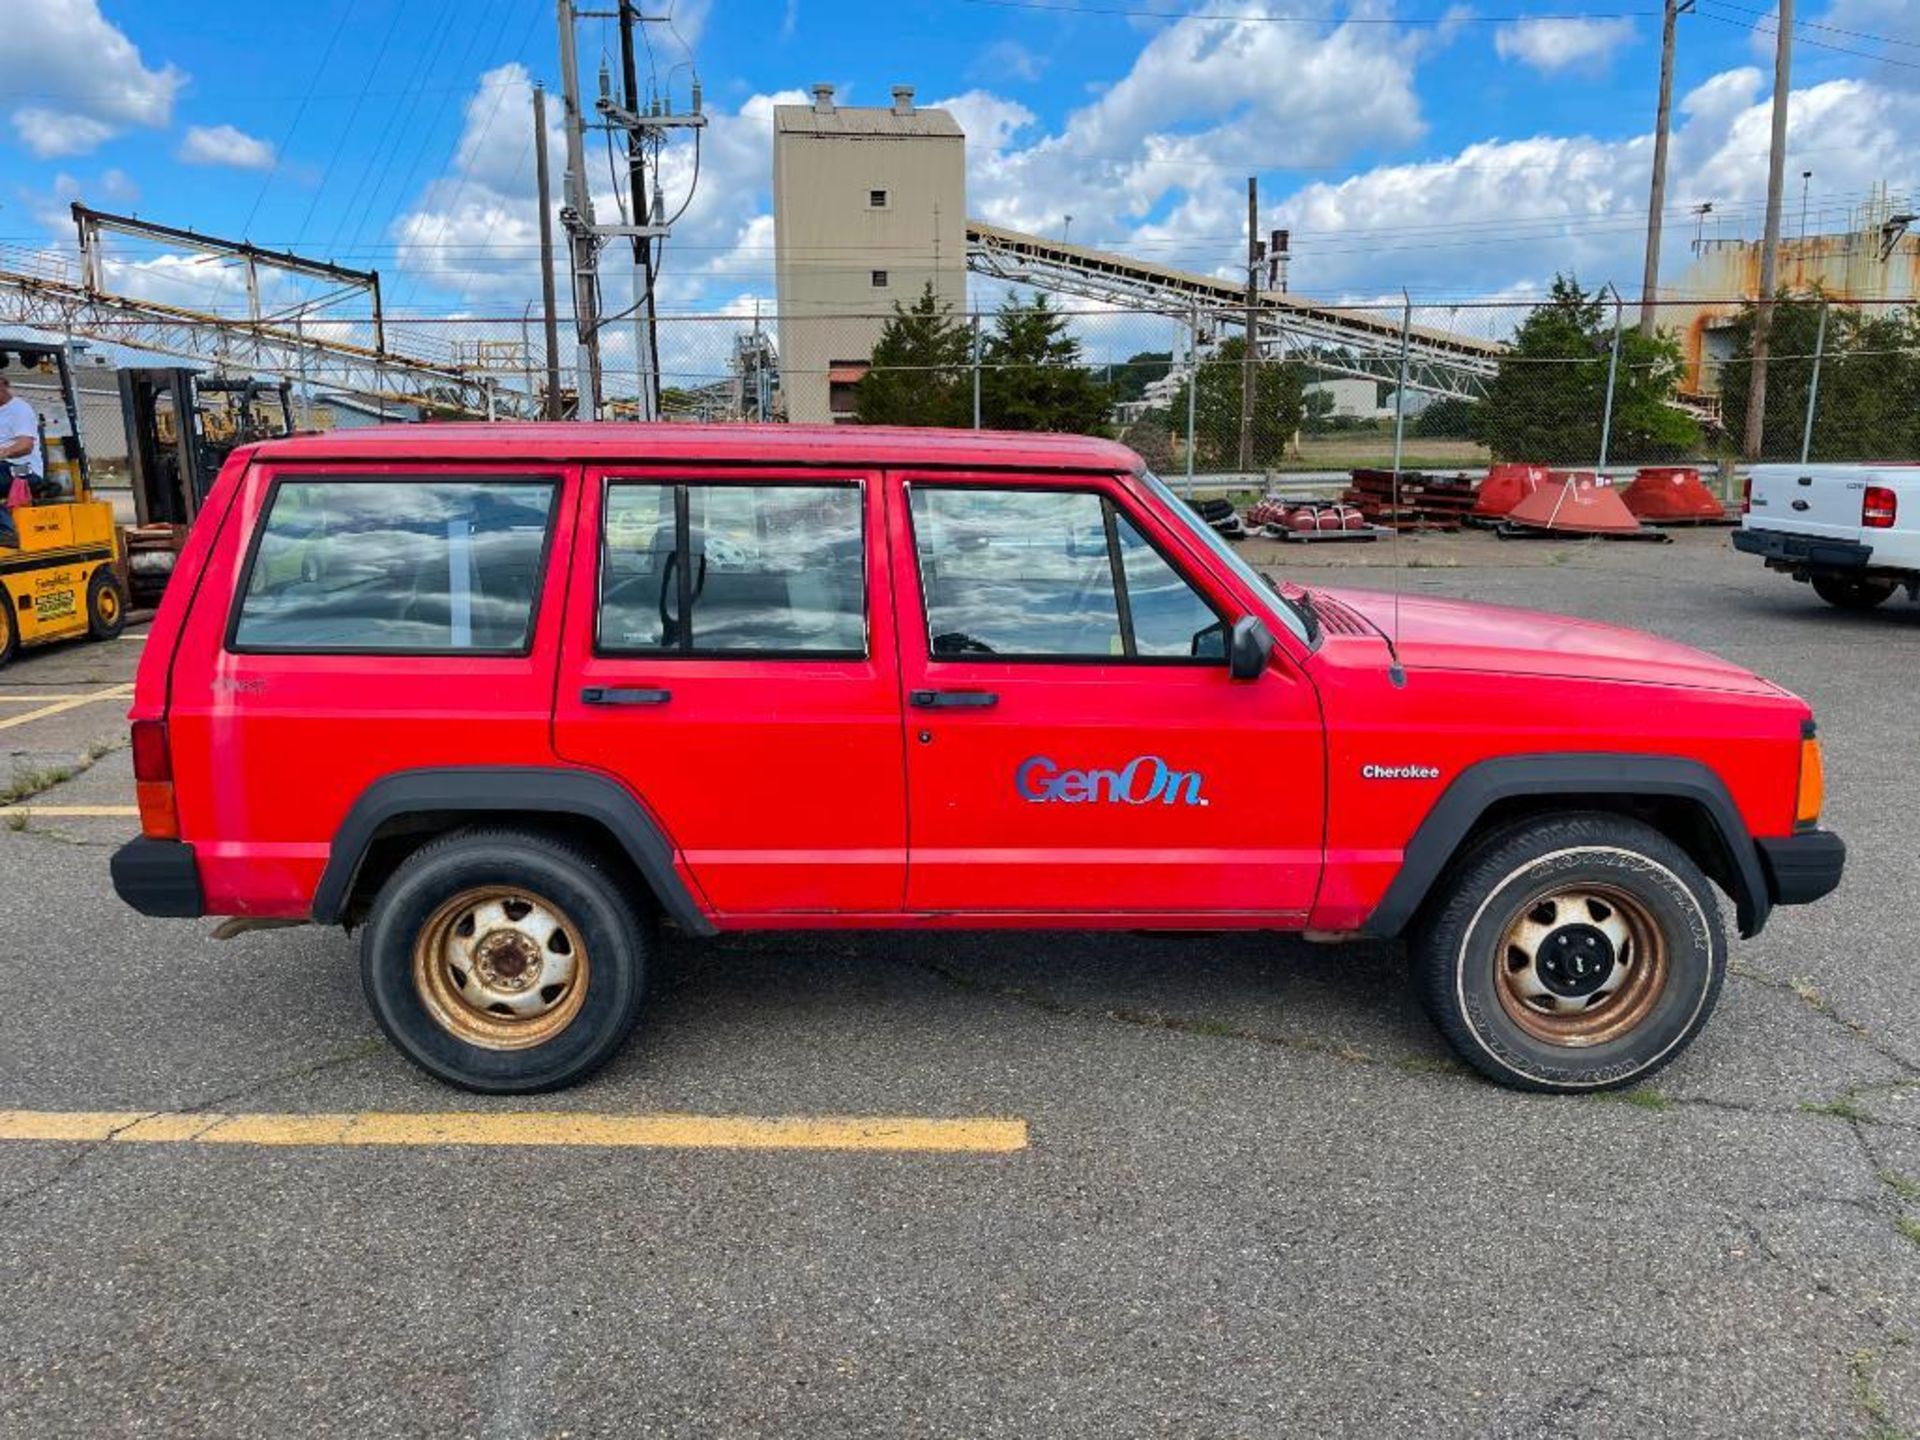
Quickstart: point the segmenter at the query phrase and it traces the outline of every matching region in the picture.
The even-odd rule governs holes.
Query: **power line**
[[[1397,17],[1306,15],[1258,15],[1178,11],[1057,3],[1053,0],[962,0],[966,4],[991,7],[1063,13],[1160,19],[1173,21],[1190,20],[1223,21],[1254,24],[1299,24],[1338,28],[1345,25],[1376,25],[1393,26],[1542,23],[1570,20],[1637,18],[1660,15],[1661,11],[1648,9],[1570,12],[1559,14],[1450,15],[1434,17]]]

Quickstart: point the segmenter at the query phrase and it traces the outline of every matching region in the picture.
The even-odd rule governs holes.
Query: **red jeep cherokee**
[[[111,866],[122,899],[147,915],[273,917],[359,927],[364,988],[379,1024],[432,1074],[475,1091],[534,1091],[573,1083],[609,1057],[636,1023],[654,931],[895,927],[1251,928],[1407,938],[1424,1003],[1462,1057],[1497,1081],[1534,1090],[1600,1089],[1644,1077],[1684,1048],[1711,1010],[1727,962],[1717,885],[1751,936],[1775,904],[1811,902],[1838,884],[1845,847],[1819,826],[1821,762],[1807,705],[1736,665],[1638,633],[1554,616],[1427,599],[1270,587],[1122,447],[1084,438],[855,428],[518,425],[417,427],[284,439],[235,452],[204,509],[145,646],[131,718],[142,830]]]

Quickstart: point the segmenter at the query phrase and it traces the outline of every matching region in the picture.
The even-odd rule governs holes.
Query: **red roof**
[[[957,468],[1040,468],[1111,472],[1132,470],[1140,463],[1131,450],[1111,441],[1074,435],[880,426],[602,422],[439,422],[372,427],[261,442],[254,453],[263,461],[361,461],[408,459],[479,460],[703,461],[713,463],[817,464]]]

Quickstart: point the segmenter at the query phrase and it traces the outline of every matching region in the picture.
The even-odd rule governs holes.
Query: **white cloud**
[[[1277,221],[1295,230],[1294,289],[1328,298],[1407,285],[1457,294],[1487,294],[1510,286],[1543,283],[1555,270],[1572,270],[1590,285],[1613,279],[1630,298],[1636,292],[1643,248],[1651,136],[1617,139],[1565,135],[1487,141],[1434,161],[1378,167],[1342,181],[1309,185],[1279,204]],[[1742,231],[1753,233],[1765,189],[1770,105],[1757,70],[1741,69],[1718,74],[1683,97],[1672,141],[1663,275],[1670,288],[1687,260],[1692,231],[1673,214],[1709,200]],[[1879,180],[1911,186],[1920,149],[1920,94],[1844,79],[1794,91],[1789,108],[1789,170],[1816,167],[1824,193],[1858,196]]]
[[[1546,74],[1576,67],[1587,70],[1604,69],[1617,49],[1635,38],[1635,25],[1631,18],[1545,18],[1502,25],[1495,33],[1495,48],[1501,58],[1516,60]]]
[[[8,116],[25,148],[40,159],[85,154],[129,126],[163,128],[171,122],[172,103],[187,77],[171,65],[150,69],[131,40],[101,14],[97,0],[8,0],[4,29],[5,65],[11,88],[32,94],[35,102],[13,108]]]
[[[275,150],[271,142],[251,136],[231,125],[224,124],[216,126],[192,126],[187,129],[176,156],[185,164],[219,166],[257,170],[270,169],[274,164]]]
[[[1240,177],[1259,170],[1334,165],[1368,148],[1411,144],[1425,132],[1413,75],[1420,56],[1444,36],[1403,32],[1390,25],[1330,23],[1327,29],[1190,17],[1154,30],[1126,74],[1069,114],[1059,130],[1020,149],[970,143],[970,213],[1017,229],[1057,230],[1062,213],[1075,215],[1074,235],[1096,243],[1150,230],[1162,239],[1231,232],[1240,227],[1229,219]],[[989,97],[973,91],[969,101],[977,112]],[[1172,207],[1151,227],[1145,221],[1163,207]],[[1297,12],[1295,0],[1277,6]]]
[[[1010,80],[1032,83],[1039,79],[1047,64],[1047,57],[1038,54],[1016,41],[1003,39],[988,46],[977,56],[968,71],[969,75],[988,84]]]

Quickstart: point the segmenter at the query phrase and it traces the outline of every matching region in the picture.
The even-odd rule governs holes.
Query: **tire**
[[[0,667],[7,665],[16,657],[19,649],[20,635],[13,596],[4,585],[0,585]]]
[[[521,1094],[562,1089],[583,1079],[617,1052],[636,1024],[648,974],[647,928],[594,855],[562,840],[531,832],[489,829],[458,832],[416,850],[380,888],[362,935],[361,968],[367,1003],[388,1038],[417,1066],[453,1086],[485,1094]]]
[[[1561,1093],[1612,1089],[1643,1081],[1682,1052],[1706,1021],[1717,999],[1727,965],[1727,943],[1718,901],[1706,876],[1680,847],[1651,827],[1630,818],[1594,812],[1518,824],[1488,836],[1461,859],[1430,904],[1409,946],[1418,990],[1431,1017],[1460,1057],[1489,1078],[1513,1089]]]
[[[1892,582],[1829,574],[1816,574],[1811,577],[1811,585],[1817,595],[1829,604],[1844,610],[1857,611],[1869,611],[1882,604],[1893,595],[1898,587]]]
[[[110,569],[102,565],[90,578],[87,593],[87,615],[90,636],[96,640],[111,640],[120,635],[125,627],[128,604],[126,595]]]

